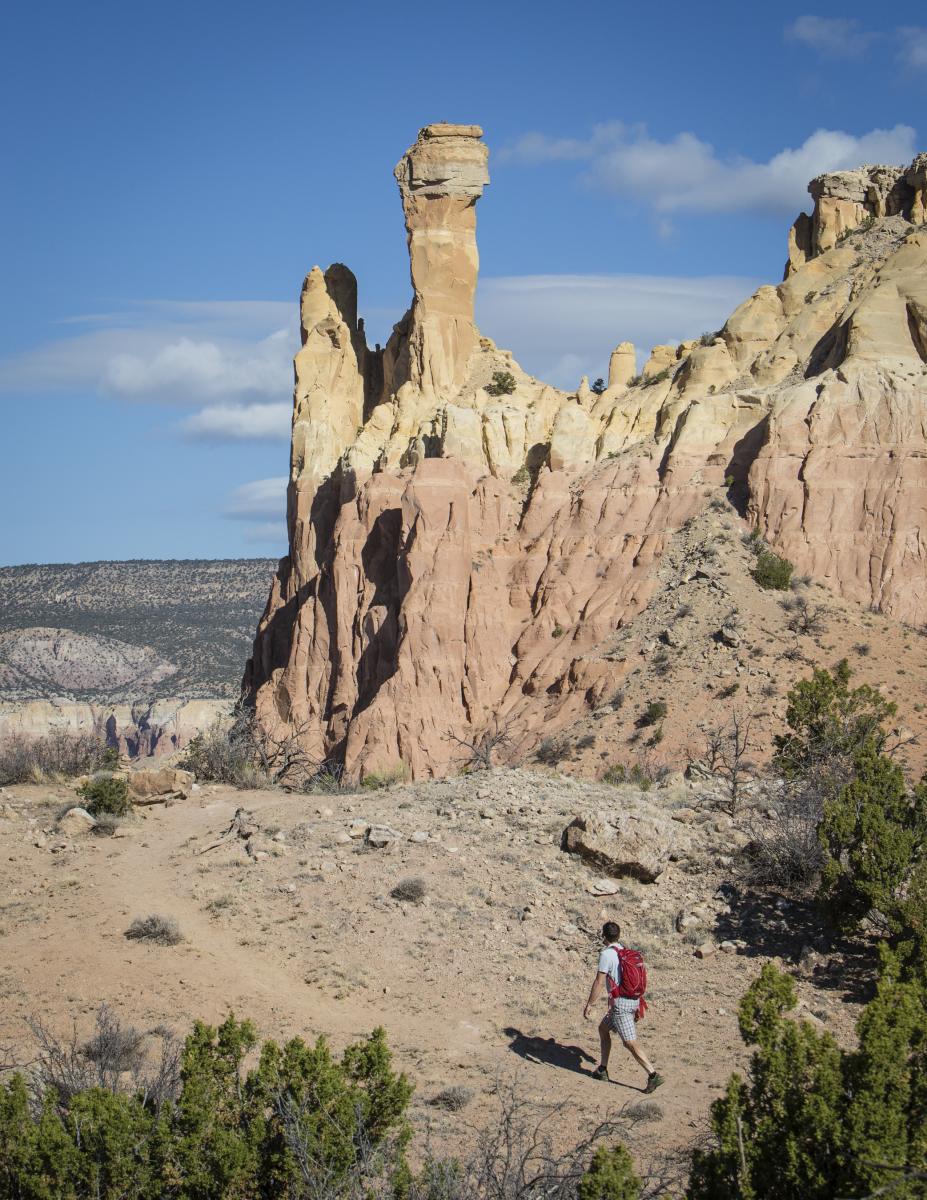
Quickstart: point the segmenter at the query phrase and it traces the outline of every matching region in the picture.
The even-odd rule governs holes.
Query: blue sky
[[[513,349],[525,368],[560,385],[605,372],[609,347],[630,336],[640,348],[713,329],[757,283],[781,278],[788,224],[805,201],[805,182],[817,171],[869,161],[905,161],[927,144],[918,122],[927,94],[927,26],[866,4],[798,5],[581,3],[321,4],[293,0],[70,4],[10,0],[0,26],[0,398],[3,440],[0,564],[104,558],[275,555],[284,550],[282,483],[286,470],[296,303],[303,275],[316,262],[346,261],[358,276],[368,331],[382,340],[409,303],[407,255],[392,167],[422,125],[437,119],[481,123],[491,150],[491,182],[478,209],[481,276],[477,315],[484,331]]]

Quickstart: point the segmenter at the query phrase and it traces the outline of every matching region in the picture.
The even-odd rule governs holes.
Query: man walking
[[[609,1000],[609,1007],[599,1026],[601,1049],[601,1063],[592,1074],[593,1078],[607,1081],[612,1032],[617,1033],[630,1053],[649,1075],[644,1092],[650,1094],[665,1081],[657,1072],[648,1058],[637,1045],[636,1022],[641,1002],[640,994],[633,998],[622,994],[622,955],[628,953],[619,941],[621,930],[617,923],[609,921],[602,927],[602,938],[605,945],[599,956],[597,971],[584,1010],[584,1019],[590,1019],[590,1010],[606,990]]]

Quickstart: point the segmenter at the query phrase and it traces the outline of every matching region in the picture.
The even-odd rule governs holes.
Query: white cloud
[[[633,340],[642,362],[654,344],[678,341],[717,329],[737,305],[755,290],[760,281],[749,277],[727,276],[686,278],[637,275],[592,276],[587,275],[490,278],[480,282],[477,298],[477,316],[480,327],[500,344],[512,350],[521,365],[538,378],[570,389],[577,385],[582,374],[606,377],[610,352],[620,341]]]
[[[586,161],[588,182],[608,193],[645,202],[660,214],[688,211],[715,212],[752,212],[791,215],[806,203],[808,180],[823,172],[851,168],[867,162],[906,163],[916,152],[915,129],[901,123],[888,130],[876,129],[862,135],[822,129],[815,132],[796,148],[786,148],[762,163],[740,156],[719,157],[712,145],[689,132],[682,132],[666,142],[650,137],[644,128],[613,122],[595,127],[589,139],[550,139],[539,133],[528,134],[507,150],[507,161],[531,166],[550,161]]]
[[[921,27],[905,26],[897,30],[900,41],[898,56],[904,65],[919,70],[927,68],[927,28]]]
[[[786,28],[786,38],[812,48],[829,57],[848,59],[862,56],[879,35],[864,30],[858,20],[849,18],[802,15]]]
[[[179,428],[186,437],[192,440],[217,441],[273,440],[288,441],[290,436],[292,415],[292,403],[281,403],[240,405],[211,405],[180,422]]]
[[[0,362],[0,393],[91,389],[119,399],[195,406],[213,401],[251,403],[283,399],[292,389],[292,356],[298,344],[295,305],[272,302],[192,302],[156,301],[128,306],[115,312],[70,318],[65,324],[99,326],[77,336],[55,340]]]
[[[225,510],[225,516],[247,520],[258,517],[279,517],[286,513],[286,492],[288,481],[286,475],[251,482],[241,485],[232,492]]]

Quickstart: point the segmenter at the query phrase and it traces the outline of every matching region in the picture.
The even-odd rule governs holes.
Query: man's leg
[[[636,1041],[629,1041],[625,1040],[623,1044],[640,1065],[646,1070],[649,1076],[654,1074],[655,1070],[649,1059],[639,1047]]]
[[[607,1071],[611,1048],[611,1036],[609,1015],[607,1013],[598,1026],[600,1038],[600,1066]]]

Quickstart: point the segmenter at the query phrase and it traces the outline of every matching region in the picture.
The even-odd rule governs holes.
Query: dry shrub
[[[454,1112],[460,1111],[470,1103],[473,1097],[472,1089],[458,1085],[447,1088],[436,1094],[428,1103],[432,1106]]]
[[[391,897],[399,901],[419,904],[426,897],[427,889],[425,882],[420,878],[408,878],[398,882],[392,889],[390,893]]]
[[[42,737],[11,736],[0,741],[0,786],[19,783],[42,782],[47,779],[68,778],[93,772],[107,766],[114,766],[118,759],[118,753],[114,747],[108,746],[104,738],[95,734],[77,734],[64,731],[54,731]]]
[[[136,918],[125,932],[125,937],[131,940],[151,942],[158,944],[171,946],[178,944],[184,940],[177,923],[174,919],[157,914],[150,914],[144,917]]]
[[[90,1088],[100,1088],[114,1093],[139,1094],[154,1107],[176,1096],[179,1090],[181,1044],[168,1030],[158,1029],[147,1033],[123,1024],[109,1006],[102,1004],[96,1013],[94,1029],[89,1037],[81,1037],[75,1024],[67,1037],[60,1037],[35,1017],[28,1022],[38,1046],[30,1072],[33,1089],[38,1098],[51,1091],[59,1105],[66,1106],[73,1096]]]

